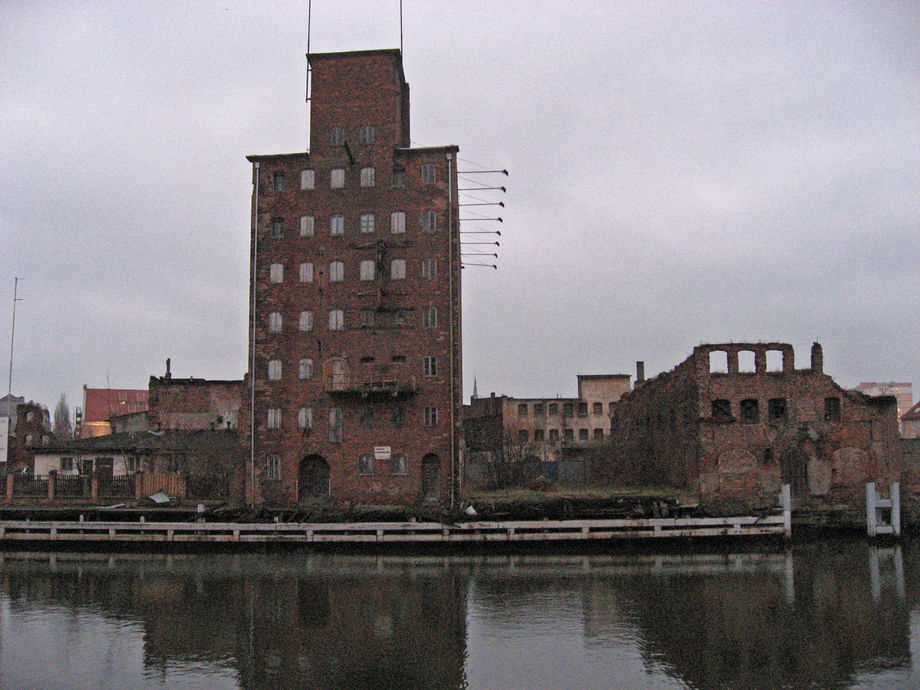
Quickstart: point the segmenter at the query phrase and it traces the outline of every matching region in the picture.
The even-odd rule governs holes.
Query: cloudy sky
[[[817,338],[825,347],[825,369],[846,387],[864,380],[920,381],[920,4],[914,2],[442,2],[404,0],[404,65],[412,90],[412,138],[416,146],[459,144],[462,170],[508,168],[498,271],[473,266],[463,272],[465,396],[477,376],[480,394],[574,395],[576,373],[634,373],[635,360],[644,360],[649,375],[672,368],[702,342],[777,340],[795,344],[800,366],[807,366],[809,344]],[[20,276],[12,391],[52,407],[62,391],[73,405],[82,402],[82,386],[144,388],[151,374],[161,375],[170,356],[174,375],[237,379],[246,371],[250,168],[244,155],[302,151],[306,146],[309,118],[304,100],[307,2],[160,2],[0,0],[0,342],[9,343],[14,276]],[[313,0],[311,50],[318,52],[399,47],[398,1]],[[464,229],[497,227],[494,222],[466,223]]]

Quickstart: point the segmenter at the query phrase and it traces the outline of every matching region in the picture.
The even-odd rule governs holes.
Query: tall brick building
[[[457,200],[456,146],[409,148],[409,90],[398,49],[308,55],[312,75],[310,152],[247,157],[253,166],[250,378],[241,423],[247,431],[253,419],[246,497],[255,504],[292,505],[323,501],[381,504],[450,503],[456,498],[461,399],[460,264]]]

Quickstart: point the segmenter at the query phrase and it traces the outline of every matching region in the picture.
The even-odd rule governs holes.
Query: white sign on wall
[[[8,417],[0,417],[0,463],[6,463],[8,456],[9,419]]]
[[[374,455],[376,460],[383,461],[387,461],[391,459],[391,446],[374,446]]]

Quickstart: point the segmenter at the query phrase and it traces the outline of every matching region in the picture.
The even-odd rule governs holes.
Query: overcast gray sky
[[[412,138],[417,146],[458,144],[463,169],[508,168],[498,271],[475,267],[463,271],[465,397],[477,375],[480,394],[574,395],[576,373],[634,373],[635,360],[645,360],[649,375],[672,368],[702,342],[776,340],[795,344],[800,366],[807,366],[810,342],[823,342],[826,370],[847,387],[864,380],[920,380],[920,2],[440,2],[404,0],[404,66],[412,91]],[[250,168],[244,156],[305,150],[308,121],[304,99],[307,2],[159,2],[0,0],[0,327],[8,346],[14,276],[20,276],[12,391],[52,407],[61,392],[80,405],[82,386],[143,388],[171,356],[173,375],[237,379],[246,371]],[[311,50],[319,52],[399,47],[398,1],[313,0]]]

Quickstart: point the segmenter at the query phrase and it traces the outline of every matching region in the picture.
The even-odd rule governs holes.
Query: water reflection
[[[875,547],[860,541],[826,541],[768,553],[640,555],[371,556],[291,553],[198,555],[0,554],[0,687],[267,687],[666,687],[864,687],[920,684],[915,659],[920,642],[916,546]]]

